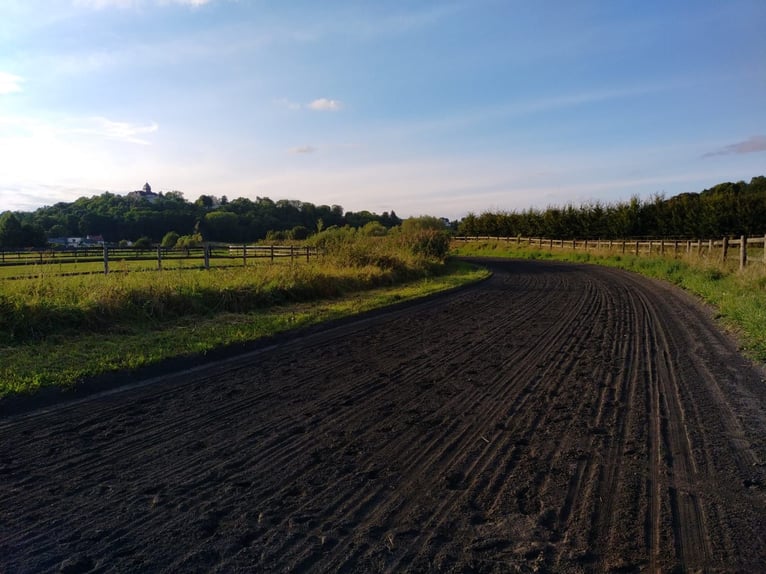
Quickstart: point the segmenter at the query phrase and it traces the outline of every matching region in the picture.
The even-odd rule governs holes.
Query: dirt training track
[[[766,391],[762,371],[744,360],[698,304],[681,292],[631,274],[592,266],[517,261],[490,263],[495,276],[480,285],[398,311],[289,340],[283,344],[165,378],[159,383],[0,420],[0,572],[514,572],[663,572],[684,571],[761,572],[766,562]]]

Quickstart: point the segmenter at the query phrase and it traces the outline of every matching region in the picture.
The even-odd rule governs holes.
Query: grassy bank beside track
[[[716,309],[716,317],[726,329],[734,333],[740,342],[744,353],[753,360],[762,364],[766,363],[766,266],[757,262],[740,271],[736,261],[721,262],[717,259],[711,260],[691,255],[678,258],[656,256],[652,257],[610,253],[606,251],[578,252],[521,247],[502,241],[490,241],[453,244],[452,255],[479,257],[500,257],[564,261],[597,264],[628,270],[653,278],[669,282],[697,296]]]
[[[45,277],[2,283],[0,295],[0,397],[33,392],[44,387],[73,387],[82,381],[106,373],[138,369],[172,358],[200,355],[231,345],[250,342],[286,331],[345,317],[453,288],[487,277],[487,271],[465,263],[450,261],[444,264],[431,264],[395,273],[374,265],[347,267],[325,263],[265,266],[226,270],[135,273],[73,277]]]

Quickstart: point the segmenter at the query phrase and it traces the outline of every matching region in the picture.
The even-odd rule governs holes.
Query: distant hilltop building
[[[159,195],[153,192],[149,183],[147,181],[142,189],[128,193],[127,197],[136,200],[145,200],[153,204],[159,197]]]

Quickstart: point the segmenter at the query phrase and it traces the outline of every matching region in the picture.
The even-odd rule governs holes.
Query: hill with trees
[[[40,208],[32,212],[6,212],[0,215],[0,248],[44,246],[48,239],[55,237],[79,237],[99,235],[107,242],[116,243],[122,240],[135,241],[142,237],[158,244],[169,232],[183,236],[196,236],[209,241],[234,242],[251,242],[266,238],[269,233],[286,238],[302,239],[314,232],[333,226],[361,227],[374,220],[388,229],[402,223],[393,211],[379,215],[368,211],[350,212],[337,205],[327,206],[292,200],[273,201],[267,197],[259,197],[254,200],[240,198],[230,201],[225,197],[203,195],[193,202],[187,201],[179,191],[153,193],[147,183],[143,191],[122,195],[107,192],[90,198],[82,197],[71,203],[64,202]]]

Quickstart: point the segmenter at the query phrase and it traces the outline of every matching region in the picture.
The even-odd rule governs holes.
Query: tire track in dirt
[[[434,466],[449,468],[454,459],[454,453],[459,453],[461,449],[460,444],[475,439],[467,436],[467,429],[460,435],[455,440],[444,445],[442,437],[435,437],[431,443],[423,446],[417,451],[413,452],[411,458],[404,458],[402,472],[407,473],[411,481],[420,480],[421,475],[431,473]],[[345,518],[356,517],[359,513],[364,511],[379,494],[379,492],[375,492],[361,501],[359,506],[353,506],[347,510]],[[475,403],[484,392],[478,389],[466,395],[460,395],[459,400],[464,403]],[[466,362],[474,355],[476,349],[470,346],[458,357],[461,363]],[[485,328],[488,336],[493,337],[495,331],[503,330],[505,326],[502,322],[498,327],[489,329]],[[378,518],[385,513],[381,508],[376,508],[376,514]],[[409,378],[404,378],[402,382],[407,383],[411,382]],[[399,438],[393,438],[394,443],[399,443]],[[440,416],[437,410],[432,416]],[[446,403],[445,408],[449,407],[451,403]],[[398,502],[392,505],[396,506],[402,504]],[[527,316],[531,315],[527,311]]]
[[[584,572],[657,570],[752,571],[766,559],[763,531],[766,398],[761,372],[748,365],[689,298],[659,284],[626,273],[593,267],[535,262],[491,262],[496,275],[482,285],[402,311],[287,342],[282,345],[168,378],[165,382],[1,422],[0,465],[0,570],[11,572],[58,571],[68,561],[99,571],[277,571],[294,572],[505,571]]]

